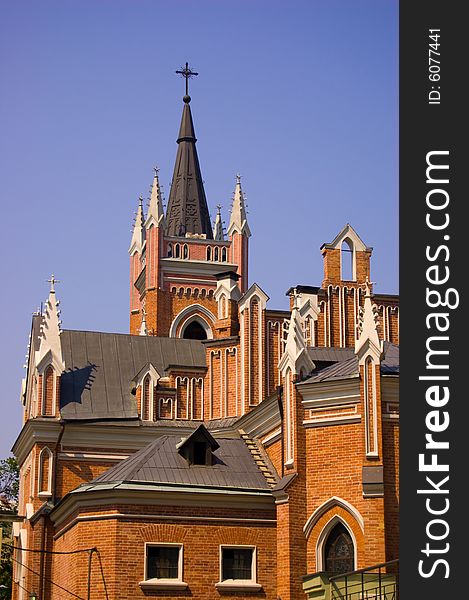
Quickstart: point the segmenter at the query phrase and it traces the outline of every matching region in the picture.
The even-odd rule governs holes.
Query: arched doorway
[[[184,329],[182,337],[185,339],[206,340],[207,336],[206,330],[204,328],[198,320],[192,320]]]
[[[354,562],[354,545],[350,534],[346,528],[342,523],[337,523],[330,532],[324,547],[324,563],[326,571],[335,575],[350,572],[355,569]]]

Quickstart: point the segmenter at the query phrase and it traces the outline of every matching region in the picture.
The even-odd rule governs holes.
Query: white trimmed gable
[[[379,340],[377,328],[378,320],[378,309],[376,305],[372,305],[371,298],[371,292],[369,283],[367,281],[364,303],[364,307],[359,309],[359,337],[355,344],[355,354],[358,356],[359,364],[364,364],[367,358],[371,356],[375,363],[380,361],[383,351],[383,342]]]
[[[147,375],[149,375],[153,385],[157,385],[158,382],[161,376],[151,362],[145,365],[137,374],[134,378],[133,381],[136,387],[142,385]]]
[[[343,242],[349,239],[356,251],[362,251],[371,250],[371,248],[367,247],[361,239],[357,233],[350,224],[346,224],[346,225],[339,233],[330,244],[325,244],[326,247],[336,249],[341,249]]]
[[[300,312],[297,305],[297,297],[295,297],[295,304],[292,310],[284,353],[280,359],[278,367],[284,377],[289,367],[295,375],[303,371],[305,375],[314,370],[315,366],[307,351],[303,333],[303,329],[300,317]]]
[[[45,304],[42,322],[40,328],[40,344],[38,349],[35,353],[35,366],[39,371],[43,371],[48,364],[52,364],[57,375],[65,369],[62,353],[60,335],[61,334],[59,317],[60,311],[58,310],[59,302],[56,298],[53,284],[48,299]]]
[[[254,283],[244,294],[239,301],[239,306],[240,312],[250,305],[249,304],[252,298],[256,297],[259,301],[259,305],[260,310],[265,310],[267,301],[269,300],[269,296],[262,290],[258,284]]]

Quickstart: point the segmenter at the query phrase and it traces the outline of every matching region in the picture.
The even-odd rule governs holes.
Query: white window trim
[[[372,458],[379,458],[378,445],[378,429],[377,410],[375,362],[370,355],[365,359],[364,370],[364,393],[365,415],[365,442],[366,456]],[[369,376],[371,368],[371,388],[370,390]],[[372,419],[370,419],[370,404],[372,409]]]
[[[52,481],[53,459],[53,455],[51,451],[48,447],[44,447],[40,452],[39,457],[37,489],[38,489],[38,497],[50,497],[52,494]],[[48,473],[47,490],[41,490],[41,486],[43,467],[43,455],[48,454],[49,464]]]
[[[151,372],[149,370],[142,380],[141,390],[142,388],[141,395],[142,417],[141,421],[145,421],[144,417],[145,409],[145,383],[148,377],[149,382],[149,386],[148,403],[149,403],[148,410],[148,421],[153,423],[154,419],[154,390],[156,386]]]
[[[174,410],[174,405],[173,398],[171,397],[161,397],[159,398],[158,407],[158,419],[161,420],[171,420],[175,419]],[[161,416],[162,412],[162,406],[163,404],[167,405],[169,402],[170,408],[170,417],[163,417]]]
[[[187,589],[188,585],[183,579],[183,544],[167,542],[145,542],[144,549],[144,580],[139,582],[139,585],[142,590],[152,591],[153,590],[183,590]],[[178,575],[177,579],[156,578],[147,579],[147,547],[179,547],[178,571]]]
[[[42,379],[42,385],[41,394],[42,396],[40,406],[40,416],[56,416],[57,411],[56,400],[56,372],[52,362],[48,362],[45,366],[41,373]],[[50,415],[46,415],[46,380],[47,372],[50,367],[52,370],[52,408],[51,406],[52,414]]]
[[[321,571],[325,571],[325,558],[324,554],[326,542],[333,528],[339,523],[343,525],[351,537],[354,549],[354,569],[357,569],[358,560],[357,549],[357,541],[351,528],[346,521],[337,515],[334,515],[326,524],[323,528],[318,538],[316,545],[316,568],[317,572]]]
[[[219,581],[215,585],[216,589],[228,592],[244,591],[245,592],[258,592],[262,590],[261,584],[257,583],[257,547],[250,545],[240,545],[224,544],[219,546]],[[252,554],[251,573],[251,579],[231,579],[223,580],[223,549],[249,549],[253,550]]]

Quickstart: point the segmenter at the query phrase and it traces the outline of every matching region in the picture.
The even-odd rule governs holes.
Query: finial
[[[237,183],[238,184],[242,183],[241,182],[241,175],[239,174],[236,175]]]
[[[218,214],[221,214],[221,208],[222,208],[221,204],[217,204],[216,206]]]
[[[292,312],[293,310],[297,310],[299,309],[298,304],[299,295],[296,288],[294,288],[293,293],[293,299]]]
[[[157,177],[158,175],[158,173],[160,169],[159,167],[155,165],[153,168],[154,172],[154,177]]]
[[[176,73],[181,75],[181,76],[185,78],[186,82],[185,83],[185,95],[183,99],[184,103],[188,103],[192,100],[191,99],[188,92],[188,79],[194,76],[196,76],[199,74],[197,72],[193,71],[189,68],[188,62],[186,62],[185,67],[181,67],[181,69],[180,70],[176,70]]]
[[[51,278],[46,282],[50,283],[50,291],[51,293],[55,293],[55,285],[56,283],[60,283],[60,280],[55,279],[54,273],[53,275],[52,273]]]
[[[368,276],[366,277],[365,286],[365,295],[371,297],[371,287],[374,283],[369,280]]]

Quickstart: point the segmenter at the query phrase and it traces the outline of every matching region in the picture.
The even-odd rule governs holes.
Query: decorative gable
[[[380,361],[383,351],[383,343],[379,340],[377,328],[378,324],[378,310],[376,306],[372,304],[370,283],[366,281],[366,290],[364,300],[364,307],[359,309],[359,318],[358,327],[359,337],[355,344],[355,353],[359,360],[359,364],[363,364],[369,355],[375,363]]]
[[[278,366],[284,377],[288,369],[291,369],[292,373],[299,375],[300,373],[306,375],[313,371],[315,366],[307,351],[303,332],[303,328],[300,316],[300,311],[298,307],[298,297],[295,295],[294,304],[292,310],[284,352]]]
[[[48,299],[45,302],[42,321],[40,325],[39,342],[39,346],[35,354],[35,366],[39,371],[43,371],[51,363],[58,375],[65,369],[63,359],[60,337],[61,331],[60,327],[62,322],[59,320],[60,312],[58,308],[60,303],[56,298],[54,286],[55,279],[53,274],[50,281],[51,287]]]

